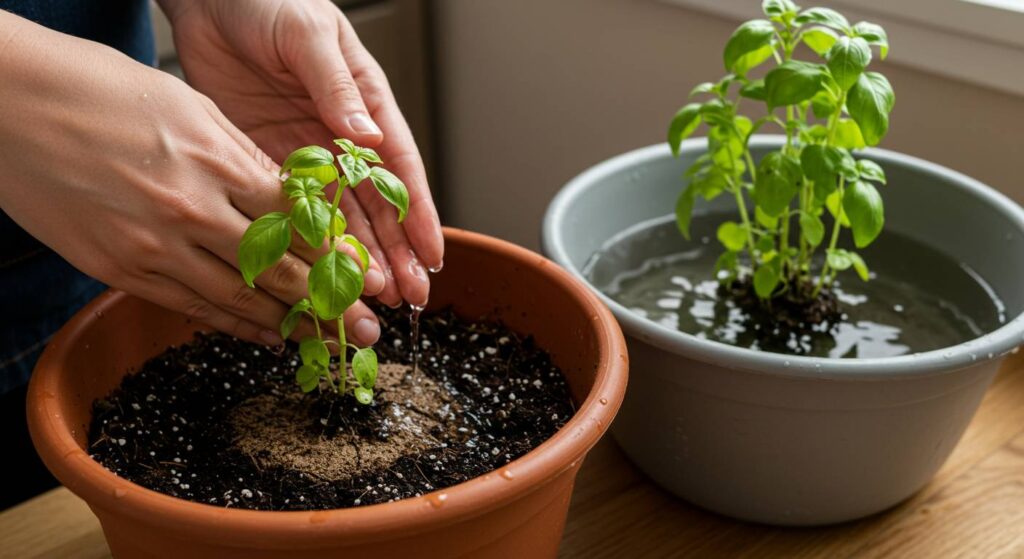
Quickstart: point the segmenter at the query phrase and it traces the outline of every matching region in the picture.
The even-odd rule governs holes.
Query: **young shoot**
[[[802,9],[790,0],[764,0],[762,8],[767,19],[757,19],[741,24],[724,47],[724,64],[727,74],[718,81],[699,84],[690,94],[706,98],[683,106],[671,121],[667,138],[673,153],[678,156],[681,142],[703,124],[707,125],[707,151],[684,173],[688,181],[676,204],[677,225],[688,240],[691,216],[697,196],[709,201],[723,194],[734,197],[740,220],[721,223],[716,234],[725,250],[716,263],[716,274],[730,282],[747,275],[762,302],[786,294],[814,298],[833,283],[838,273],[851,268],[865,281],[870,278],[866,263],[857,252],[837,247],[842,230],[850,230],[856,248],[868,247],[882,231],[884,221],[883,202],[876,183],[886,183],[884,171],[871,160],[856,158],[850,151],[878,144],[886,134],[895,97],[888,80],[881,73],[866,71],[873,57],[872,46],[883,60],[889,51],[887,35],[880,26],[865,21],[851,25],[842,14],[827,8]],[[786,135],[785,145],[754,162],[748,145],[752,135],[768,123],[779,126]],[[737,112],[743,98],[764,104],[766,115],[753,121]],[[821,271],[812,275],[812,258],[821,245],[826,252]],[[747,73],[768,61],[775,64],[761,79],[752,79]],[[795,59],[798,50],[814,57],[814,62]],[[829,231],[821,217],[827,211],[834,219]]]
[[[367,250],[355,236],[346,233],[347,221],[339,206],[343,192],[369,179],[382,197],[398,209],[397,221],[403,221],[408,210],[409,200],[407,189],[400,179],[380,165],[382,161],[374,150],[358,146],[345,138],[333,141],[343,152],[335,158],[331,151],[316,145],[301,148],[288,155],[281,169],[282,188],[292,206],[289,212],[273,212],[256,219],[246,231],[237,250],[243,280],[252,288],[256,277],[279,261],[288,250],[292,241],[292,230],[312,248],[321,248],[326,241],[329,250],[314,263],[307,278],[307,296],[296,303],[287,313],[279,328],[283,338],[289,338],[304,317],[311,319],[316,335],[300,340],[299,349],[302,364],[296,374],[296,381],[305,393],[320,387],[322,382],[340,394],[351,392],[360,403],[371,404],[378,371],[377,355],[372,348],[361,348],[347,341],[342,314],[360,297],[370,260]],[[336,323],[338,339],[326,337],[324,323]],[[330,345],[336,345],[340,357],[336,370],[332,368]],[[335,181],[339,184],[332,200],[328,199],[323,189]],[[354,257],[342,248],[347,246]]]

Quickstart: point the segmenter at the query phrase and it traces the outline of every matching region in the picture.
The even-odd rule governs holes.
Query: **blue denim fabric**
[[[103,284],[78,271],[19,227],[7,214],[0,211],[0,395],[26,383],[42,349],[56,330],[82,306],[105,289]],[[108,45],[147,65],[155,65],[156,57],[148,0],[0,0],[0,8],[34,21],[51,29]]]

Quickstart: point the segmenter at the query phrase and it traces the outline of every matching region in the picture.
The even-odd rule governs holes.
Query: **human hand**
[[[287,208],[274,164],[207,99],[176,78],[137,63],[105,46],[59,34],[0,10],[0,29],[11,34],[0,39],[7,47],[0,52],[0,99],[0,165],[6,177],[0,187],[0,206],[15,222],[78,268],[101,281],[186,314],[217,329],[248,340],[270,344],[280,343],[277,328],[290,305],[305,296],[309,265],[320,252],[296,242],[280,263],[257,278],[257,290],[245,285],[237,268],[238,241],[252,220],[268,212]],[[346,330],[362,344],[372,344],[380,333],[375,316],[359,301],[345,315]],[[384,277],[376,263],[365,279],[366,293],[372,295],[384,288]],[[296,333],[297,339],[312,333],[311,323]]]
[[[361,239],[389,278],[377,299],[395,307],[402,299],[415,304],[425,304],[430,286],[424,266],[435,269],[442,265],[443,239],[417,147],[380,67],[360,42],[345,16],[327,0],[292,2],[284,0],[161,0],[161,5],[171,21],[179,57],[190,84],[211,97],[231,120],[277,162],[296,147],[309,144],[328,145],[334,137],[346,137],[358,144],[376,148],[387,167],[406,183],[410,196],[409,214],[401,225],[394,220],[394,208],[381,199],[367,180],[355,190],[356,196],[344,195],[341,206],[349,220],[351,232]]]

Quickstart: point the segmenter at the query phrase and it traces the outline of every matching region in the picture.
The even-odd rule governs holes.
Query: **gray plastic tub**
[[[884,191],[887,231],[897,231],[961,261],[983,276],[1006,305],[1007,324],[968,343],[915,355],[870,359],[821,359],[754,351],[702,339],[649,322],[602,295],[627,335],[631,364],[630,388],[612,431],[620,446],[643,471],[664,488],[704,508],[741,519],[780,525],[811,525],[841,522],[875,513],[905,500],[928,482],[950,454],[971,419],[1005,355],[1024,340],[1024,212],[1016,203],[977,181],[939,165],[879,148],[860,153],[882,165],[890,180]],[[614,235],[640,222],[671,213],[682,185],[682,172],[706,149],[704,138],[684,141],[681,158],[674,159],[664,144],[629,152],[594,166],[569,182],[550,204],[543,225],[543,243],[546,254],[578,276],[587,259]],[[773,136],[757,136],[751,141],[755,157],[782,140]],[[697,212],[732,208],[725,196],[697,208]]]

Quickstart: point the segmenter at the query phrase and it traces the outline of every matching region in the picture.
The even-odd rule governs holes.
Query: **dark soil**
[[[826,288],[815,297],[813,293],[815,286],[810,282],[800,282],[796,287],[764,303],[757,296],[750,277],[743,277],[729,284],[722,283],[719,287],[719,296],[730,299],[749,316],[747,323],[752,324],[758,347],[768,351],[784,353],[803,354],[812,346],[810,340],[822,336],[830,336],[832,331],[844,318],[839,301],[833,292]]]
[[[413,373],[409,318],[407,312],[380,308],[383,335],[375,347],[382,363],[374,403],[368,407],[332,392],[302,394],[292,380],[299,360],[293,343],[277,352],[220,334],[198,334],[191,343],[169,349],[126,378],[110,396],[95,403],[89,438],[91,456],[117,475],[154,490],[188,500],[221,506],[267,510],[310,510],[340,508],[398,500],[458,484],[502,467],[550,438],[575,413],[564,377],[542,349],[497,323],[465,321],[448,312],[424,313],[420,321],[419,370]]]

